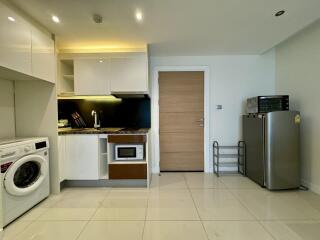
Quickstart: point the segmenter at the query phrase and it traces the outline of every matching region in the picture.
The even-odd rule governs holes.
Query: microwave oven
[[[247,99],[247,113],[250,114],[261,113],[265,113],[277,111],[288,111],[289,109],[289,96],[287,95],[273,95],[269,96],[259,96]]]
[[[143,161],[144,159],[144,144],[116,144],[115,147],[115,161]]]

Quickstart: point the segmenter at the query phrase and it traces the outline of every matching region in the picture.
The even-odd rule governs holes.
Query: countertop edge
[[[123,130],[115,131],[99,130],[91,130],[93,131],[88,130],[74,129],[62,130],[58,130],[58,135],[74,135],[81,134],[79,135],[98,134],[96,135],[103,134],[110,134],[108,135],[115,134],[115,135],[122,134],[147,134],[150,130],[151,129],[144,128],[143,129],[135,130]]]

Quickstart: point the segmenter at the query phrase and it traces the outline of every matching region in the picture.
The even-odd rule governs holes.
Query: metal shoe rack
[[[213,169],[215,174],[219,177],[221,172],[222,173],[224,172],[220,171],[220,167],[237,167],[237,172],[231,172],[229,171],[225,173],[239,173],[243,175],[245,175],[245,165],[246,149],[245,142],[243,141],[239,141],[237,146],[222,146],[216,141],[214,141],[213,146]],[[223,162],[219,161],[224,158],[225,159],[237,159],[237,161],[233,161]],[[233,153],[220,153],[220,150],[233,151]]]

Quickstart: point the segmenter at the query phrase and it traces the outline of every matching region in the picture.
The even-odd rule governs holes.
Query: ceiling
[[[261,54],[318,19],[320,15],[320,0],[314,0],[10,0],[16,5],[41,23],[57,36],[58,49],[98,49],[121,48],[139,48],[149,43],[152,56],[178,55],[222,55],[245,54]],[[96,13],[101,14],[104,20],[102,24],[95,24],[92,19],[92,15]],[[138,9],[143,13],[143,22],[137,22],[134,15]],[[51,15],[57,15],[61,20],[60,24],[52,23]],[[281,17],[273,16],[276,12],[283,9],[287,12]]]

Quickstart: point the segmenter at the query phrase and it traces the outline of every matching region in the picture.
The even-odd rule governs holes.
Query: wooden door
[[[203,126],[204,112],[204,72],[159,72],[159,90],[160,136],[160,171],[203,171],[204,167],[204,130]]]

